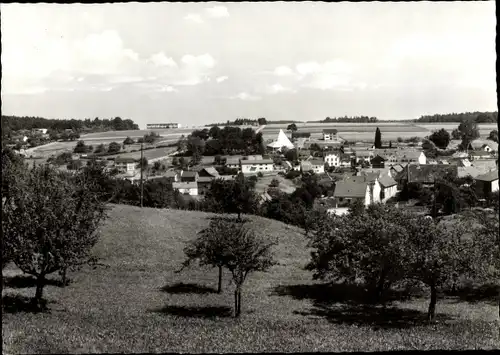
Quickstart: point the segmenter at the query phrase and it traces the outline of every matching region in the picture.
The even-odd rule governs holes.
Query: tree
[[[431,220],[419,216],[413,219],[409,218],[405,223],[409,235],[404,252],[408,259],[407,278],[417,280],[428,286],[431,291],[427,317],[429,321],[434,320],[436,313],[436,307],[439,289],[449,284],[458,275],[473,278],[485,273],[490,269],[498,249],[494,247],[495,240],[487,237],[480,233],[467,233],[469,227],[459,221],[454,220],[446,222],[436,223]]]
[[[178,161],[179,165],[179,166],[181,169],[185,169],[188,165],[188,161],[184,158],[186,157],[180,157]]]
[[[362,199],[355,199],[349,206],[349,207],[348,211],[350,215],[355,216],[357,216],[362,215],[365,210],[365,206]]]
[[[179,165],[179,158],[175,157],[173,157],[172,160],[172,165],[175,167]]]
[[[217,292],[222,293],[222,278],[224,262],[224,254],[226,246],[227,223],[224,223],[217,219],[213,219],[210,223],[209,227],[199,232],[198,237],[194,240],[190,241],[184,250],[187,259],[183,262],[181,270],[189,266],[193,261],[197,260],[201,266],[207,265],[218,268],[218,283]]]
[[[220,135],[221,131],[220,127],[216,126],[212,126],[208,132],[208,136],[212,138],[213,139],[218,139]]]
[[[297,131],[297,127],[295,123],[293,123],[287,126],[287,130],[293,132]]]
[[[429,136],[429,140],[433,142],[438,148],[442,149],[446,149],[450,141],[450,134],[443,128],[439,130],[434,132]]]
[[[390,141],[389,144],[389,148],[392,148],[392,141]]]
[[[151,132],[148,134],[144,135],[143,141],[146,143],[152,144],[158,140],[159,138],[160,140],[160,135],[156,132]]]
[[[71,160],[67,165],[67,169],[70,170],[77,170],[83,167],[83,164],[81,160]]]
[[[196,137],[190,136],[187,141],[187,152],[189,152],[192,156],[192,161],[194,165],[198,164],[201,162],[203,153],[204,153],[205,147],[205,143],[200,137]]]
[[[287,160],[291,162],[296,162],[298,159],[298,154],[297,149],[289,149],[284,153],[286,160]]]
[[[491,140],[498,143],[499,142],[498,137],[498,130],[494,130],[490,132],[488,137],[487,139]]]
[[[451,136],[453,140],[458,140],[462,138],[462,134],[458,129],[454,129],[452,132]]]
[[[275,178],[273,179],[272,179],[269,185],[269,187],[275,188],[279,187],[280,183],[281,182],[277,179]]]
[[[108,153],[114,154],[112,153],[118,153],[121,149],[121,145],[119,143],[115,142],[111,142],[108,146]]]
[[[476,123],[472,121],[463,121],[458,127],[459,132],[460,130],[462,142],[461,145],[462,149],[468,149],[470,143],[474,140],[480,137],[478,128]]]
[[[379,128],[377,126],[375,134],[375,140],[374,142],[375,148],[380,149],[382,147],[381,132]]]
[[[78,141],[73,151],[75,152],[73,153],[87,153],[91,150],[89,146],[85,145],[85,142],[81,140],[79,141]]]
[[[180,152],[185,152],[187,149],[187,139],[186,139],[183,134],[179,139],[177,143],[177,150]]]
[[[70,152],[62,152],[54,158],[49,158],[48,161],[49,162],[52,164],[59,166],[67,164],[71,162],[72,160],[72,153]]]
[[[219,221],[223,225],[225,245],[223,256],[223,264],[231,273],[233,281],[235,285],[234,297],[235,303],[235,317],[239,317],[241,313],[241,295],[244,282],[249,274],[256,271],[266,271],[271,267],[276,264],[272,251],[272,247],[278,244],[267,236],[257,235],[254,230],[247,228],[245,224],[240,222],[233,222]]]
[[[258,120],[257,120],[259,125],[261,126],[263,125],[267,125],[267,121],[266,118],[258,118]]]
[[[397,137],[397,141],[398,143],[402,143],[403,141],[402,137]]]
[[[238,217],[238,220],[241,220],[241,213],[254,213],[257,209],[258,203],[258,199],[251,182],[240,173],[234,180],[227,180],[217,179],[213,181],[210,188],[205,197],[205,199],[214,206],[219,211],[225,213],[237,213]]]
[[[102,153],[106,151],[106,148],[104,144],[99,144],[94,151],[94,153]]]
[[[63,271],[69,268],[75,268],[91,261],[90,253],[92,248],[98,240],[98,228],[101,221],[106,217],[105,206],[94,191],[90,182],[81,175],[70,177],[47,165],[36,167],[26,172],[10,190],[10,202],[3,205],[2,227],[3,233],[14,253],[14,262],[22,271],[36,277],[36,292],[32,302],[38,308],[43,307],[43,290],[46,283],[46,276],[57,271]]]
[[[136,143],[135,142],[131,137],[127,136],[127,137],[123,142],[124,145],[128,145]]]

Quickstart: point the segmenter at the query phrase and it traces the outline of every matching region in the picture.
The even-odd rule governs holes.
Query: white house
[[[367,182],[342,181],[338,181],[335,186],[334,197],[336,199],[337,205],[336,207],[347,207],[355,200],[361,200],[366,207],[371,203],[370,192],[370,188]]]
[[[338,132],[338,130],[336,129],[324,129],[323,132],[323,140],[328,141],[339,141]]]
[[[341,164],[341,159],[340,154],[338,154],[334,152],[329,152],[325,154],[324,159],[324,163],[328,164],[328,166],[333,167],[339,167]]]
[[[385,202],[389,199],[395,196],[396,196],[397,190],[397,182],[388,174],[384,174],[379,177],[378,181],[381,187],[380,196],[380,198],[381,202]]]
[[[312,160],[302,161],[300,165],[300,168],[303,173],[305,172],[312,171],[317,174],[322,174],[325,172],[324,168],[324,164],[323,160],[315,159],[310,159]]]
[[[493,170],[485,174],[481,175],[475,177],[476,188],[476,192],[485,196],[490,193],[495,192],[499,190],[499,185],[498,170]]]
[[[226,166],[229,168],[234,169],[239,169],[240,167],[240,158],[236,157],[227,157],[225,165]]]
[[[172,183],[172,187],[173,189],[177,189],[181,194],[188,194],[192,196],[197,196],[198,194],[198,183],[196,182],[191,181],[189,182],[174,182]]]
[[[136,170],[136,164],[135,159],[131,158],[125,158],[117,157],[115,160],[114,166],[119,172],[124,173],[128,175],[134,175]]]
[[[274,171],[274,163],[272,159],[260,159],[258,160],[241,160],[240,162],[241,172],[244,174],[252,174],[260,172],[270,172]]]
[[[369,164],[370,160],[374,157],[374,152],[371,150],[362,150],[356,152],[356,163],[362,162],[363,161],[367,161]]]
[[[40,133],[45,135],[46,134],[47,134],[48,129],[42,128],[33,128],[32,131],[34,133]]]
[[[369,188],[370,196],[370,203],[377,203],[381,201],[381,186],[378,179],[379,173],[377,172],[373,173],[361,172],[361,175],[357,176],[347,176],[346,181],[351,181],[351,182],[363,184],[364,183],[368,184]]]

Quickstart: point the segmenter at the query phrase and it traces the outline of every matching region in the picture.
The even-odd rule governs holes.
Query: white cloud
[[[227,8],[224,6],[213,6],[215,7],[205,9],[206,12],[209,17],[219,18],[224,17],[229,17],[229,13]]]
[[[294,93],[297,92],[291,88],[285,87],[278,83],[272,85],[265,87],[262,91],[265,93],[270,94],[287,93],[285,92]]]
[[[261,97],[256,96],[249,94],[245,92],[242,92],[234,96],[230,97],[230,99],[238,99],[246,101],[257,101],[261,99]]]
[[[217,77],[216,80],[217,83],[220,83],[228,79],[228,77],[226,76],[219,76],[221,77]]]
[[[275,67],[274,73],[273,71],[274,75],[281,76],[285,76],[294,75],[294,73],[292,69],[286,66],[280,66],[276,68]]]
[[[202,55],[196,56],[188,54],[183,56],[181,59],[182,63],[183,63],[189,66],[195,66],[200,67],[213,68],[215,65],[215,61],[213,57],[209,54],[207,53]]]
[[[183,18],[187,21],[188,21],[196,23],[202,23],[204,22],[200,14],[192,13],[190,13]]]
[[[306,62],[296,65],[296,69],[299,74],[304,75],[308,75],[314,73],[320,72],[322,70],[322,66],[319,63],[315,62]]]
[[[153,63],[157,66],[176,67],[177,63],[171,57],[167,57],[164,52],[159,52],[159,53],[152,55],[150,59],[152,63]]]

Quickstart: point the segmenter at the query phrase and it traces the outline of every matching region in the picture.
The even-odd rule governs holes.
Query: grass
[[[309,251],[300,229],[257,217],[250,217],[250,222],[264,234],[277,238],[279,243],[275,250],[279,264],[266,273],[251,274],[244,286],[241,320],[232,318],[233,291],[228,272],[224,271],[222,295],[216,293],[217,269],[192,267],[176,274],[183,259],[183,244],[207,225],[211,214],[173,210],[162,210],[116,205],[110,212],[110,218],[102,228],[102,236],[94,252],[107,267],[87,268],[69,275],[73,282],[63,289],[54,281],[46,287],[45,294],[50,312],[33,313],[26,309],[28,300],[35,292],[29,280],[13,281],[21,273],[11,265],[2,273],[10,279],[4,286],[2,328],[4,353],[187,352],[235,352],[362,351],[452,349],[492,349],[499,346],[496,306],[487,300],[469,303],[454,297],[438,302],[439,323],[431,326],[422,323],[427,305],[426,299],[397,300],[386,311],[356,307],[355,290],[327,286],[311,281],[311,273],[302,269],[309,259]]]
[[[265,176],[261,178],[258,178],[258,180],[256,184],[255,189],[257,193],[262,193],[268,189],[270,184],[273,179],[277,179],[280,183],[279,187],[281,191],[285,192],[286,193],[292,193],[296,190],[296,186],[295,185],[291,180],[287,179],[280,175],[276,175],[274,176]]]

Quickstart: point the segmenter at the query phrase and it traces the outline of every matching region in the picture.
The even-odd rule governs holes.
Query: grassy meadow
[[[251,216],[251,223],[260,233],[278,239],[275,254],[279,264],[266,273],[250,274],[244,286],[241,319],[232,319],[233,291],[228,272],[224,274],[222,294],[216,294],[217,270],[194,266],[176,274],[183,259],[183,244],[207,225],[212,214],[190,211],[164,210],[117,205],[112,207],[109,218],[102,227],[102,236],[94,251],[104,265],[95,269],[87,268],[69,275],[74,282],[62,289],[56,284],[47,286],[44,292],[51,312],[33,314],[24,309],[27,298],[34,295],[34,282],[10,264],[4,272],[2,332],[4,354],[25,353],[170,352],[240,352],[361,351],[455,349],[494,349],[500,346],[497,310],[494,300],[467,302],[459,298],[441,299],[438,303],[438,323],[430,326],[424,323],[427,299],[397,300],[385,311],[355,307],[355,292],[339,286],[331,287],[312,281],[311,273],[302,269],[309,259],[307,242],[300,229],[275,221]]]

